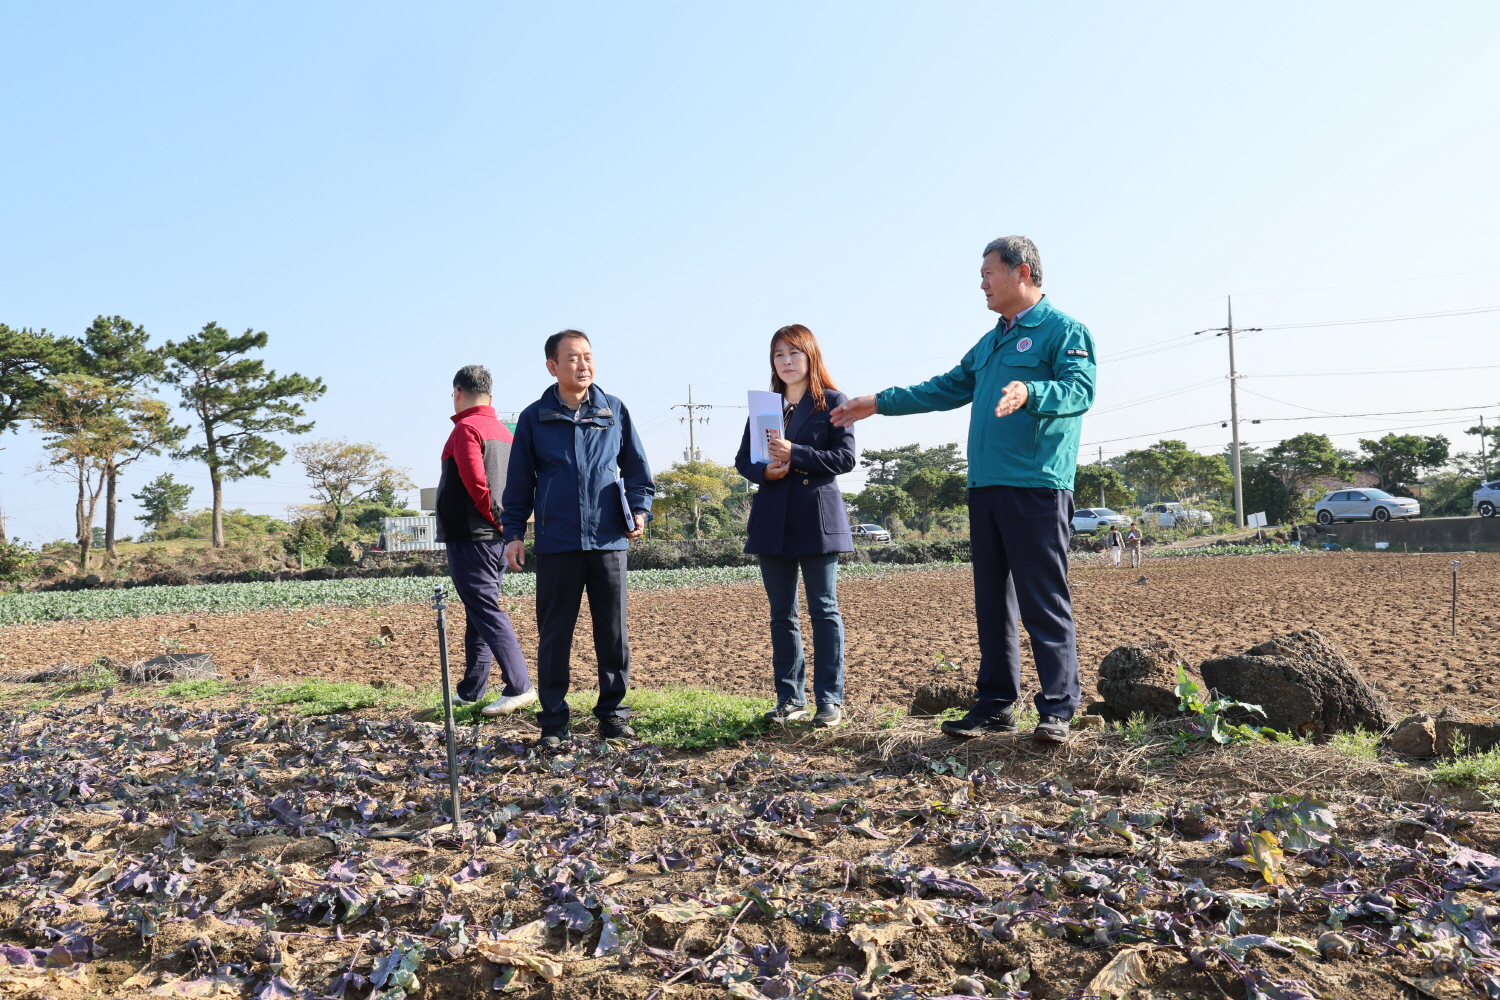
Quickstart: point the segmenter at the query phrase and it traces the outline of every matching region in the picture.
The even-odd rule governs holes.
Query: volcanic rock
[[[1435,721],[1429,713],[1420,712],[1408,716],[1401,721],[1388,741],[1390,748],[1399,753],[1415,757],[1431,757],[1435,755],[1437,743]]]
[[[1178,666],[1182,659],[1169,643],[1159,641],[1148,645],[1126,645],[1115,648],[1103,658],[1098,670],[1099,678],[1097,689],[1108,709],[1100,714],[1123,721],[1139,711],[1153,718],[1177,715],[1179,700],[1175,692],[1178,681]]]
[[[133,682],[147,682],[169,680],[208,679],[218,678],[219,674],[213,666],[210,655],[206,653],[168,654],[135,663],[113,667],[122,680]]]
[[[950,708],[969,709],[975,698],[975,689],[970,685],[952,682],[933,682],[918,686],[909,709],[909,714],[915,716],[935,716]]]
[[[1439,755],[1447,757],[1455,756],[1459,753],[1476,753],[1489,750],[1500,744],[1500,716],[1465,712],[1453,706],[1448,706],[1441,711],[1434,721],[1436,750]]]
[[[1288,633],[1236,655],[1205,660],[1200,667],[1205,683],[1220,695],[1263,707],[1265,716],[1249,715],[1245,720],[1299,736],[1321,737],[1338,731],[1352,731],[1359,726],[1378,731],[1386,728],[1394,718],[1388,703],[1319,632],[1310,629]]]

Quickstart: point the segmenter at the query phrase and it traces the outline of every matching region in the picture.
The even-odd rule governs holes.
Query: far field
[[[1461,555],[1457,637],[1450,635],[1451,555],[1317,554],[1149,560],[1142,571],[1081,565],[1072,572],[1086,697],[1092,696],[1095,667],[1117,644],[1170,639],[1189,663],[1243,648],[1292,629],[1317,628],[1338,642],[1399,710],[1457,705],[1474,710],[1500,706],[1500,554]],[[231,678],[307,678],[395,682],[421,689],[433,684],[437,671],[433,612],[422,601],[366,606],[305,606],[236,613],[197,613],[0,626],[0,673],[107,656],[126,661],[171,651],[208,652]],[[970,573],[960,568],[848,576],[840,585],[847,637],[847,703],[903,705],[917,685],[938,675],[947,680],[972,679],[978,660]],[[764,593],[753,578],[738,583],[631,593],[632,683],[638,687],[694,686],[752,695],[769,695],[770,653]],[[530,596],[506,598],[528,658],[535,647],[535,627]],[[575,677],[586,684],[594,664],[586,614],[575,647]],[[464,611],[455,601],[450,619],[455,645],[462,632]],[[82,602],[137,591],[68,595]],[[424,593],[432,582],[413,579],[411,594]]]

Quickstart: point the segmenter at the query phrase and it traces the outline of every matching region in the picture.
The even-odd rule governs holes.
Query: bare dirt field
[[[1500,818],[1474,793],[1440,785],[1408,762],[1294,741],[1176,747],[1171,734],[1087,730],[1057,749],[1008,735],[961,744],[941,736],[929,720],[871,720],[862,705],[904,703],[914,685],[951,665],[970,677],[976,663],[969,575],[954,569],[845,583],[853,726],[828,732],[782,731],[700,753],[582,737],[554,754],[527,749],[535,725],[515,716],[461,733],[457,758],[466,822],[456,831],[441,805],[450,779],[442,728],[407,710],[305,718],[234,692],[184,706],[162,702],[149,684],[0,715],[0,989],[17,996],[451,999],[504,994],[527,1000],[870,1000],[950,1000],[955,994],[1057,1000],[1115,995],[1137,1000],[1488,997],[1499,995]],[[1073,574],[1087,688],[1101,656],[1118,643],[1169,638],[1190,662],[1310,625],[1332,636],[1399,707],[1492,704],[1500,556],[1464,556],[1459,636],[1450,636],[1448,558],[1343,554],[1151,561],[1141,573],[1084,567]],[[433,683],[432,612],[419,605],[58,623],[0,628],[6,671],[107,655],[126,660],[173,649],[210,652],[229,674]],[[636,684],[711,686],[764,695],[769,654],[761,589],[745,586],[633,594]],[[534,643],[529,601],[512,601],[524,645]],[[587,640],[579,639],[580,674],[592,664]]]
[[[1076,567],[1072,576],[1086,698],[1092,694],[1095,669],[1106,652],[1121,644],[1162,639],[1172,641],[1188,663],[1249,647],[1276,634],[1311,626],[1335,640],[1399,710],[1457,705],[1475,711],[1500,705],[1500,555],[1338,553],[1150,560],[1142,571]],[[173,651],[209,651],[220,669],[237,678],[308,677],[431,685],[437,674],[433,614],[424,604],[367,608],[327,608],[228,615],[161,616],[91,622],[56,622],[0,628],[0,671],[18,671],[104,655],[127,660]],[[940,675],[945,680],[972,679],[978,663],[971,576],[966,570],[894,573],[885,579],[845,581],[839,591],[846,628],[848,705],[905,705],[916,685]],[[770,694],[770,653],[765,596],[757,584],[631,594],[629,611],[635,687],[706,686],[743,694]],[[530,598],[510,598],[510,610],[528,658],[535,647],[535,626]],[[594,664],[586,614],[575,643],[575,678],[586,687]],[[1457,636],[1450,634],[1451,558],[1461,559]],[[384,625],[395,634],[386,646],[373,645]],[[453,635],[461,635],[463,611],[453,611]]]

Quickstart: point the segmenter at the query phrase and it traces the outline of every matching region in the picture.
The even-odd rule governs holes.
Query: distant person
[[[634,737],[623,702],[628,687],[630,658],[626,617],[626,571],[628,540],[643,535],[655,490],[641,442],[623,402],[597,387],[590,338],[578,330],[565,330],[547,338],[544,349],[547,370],[557,381],[520,414],[510,458],[502,518],[509,567],[519,570],[525,562],[524,540],[529,516],[535,511],[536,611],[539,636],[537,663],[542,748],[552,748],[571,738],[567,703],[572,643],[584,592],[588,595],[598,667],[599,696],[594,711],[603,740]]]
[[[537,700],[513,626],[498,603],[505,567],[500,498],[513,438],[492,407],[491,374],[481,365],[466,365],[453,378],[454,427],[441,454],[442,470],[436,498],[437,540],[446,544],[450,575],[456,591],[465,608],[465,672],[454,693],[460,704],[477,702],[485,695],[492,664],[498,659],[504,684],[501,697],[481,710],[491,717],[512,712]]]
[[[847,399],[833,384],[814,334],[806,327],[796,323],[777,330],[770,345],[771,391],[783,394],[783,437],[769,440],[770,463],[751,461],[749,420],[734,464],[742,476],[759,486],[752,501],[745,552],[757,555],[770,607],[774,684],[778,706],[765,716],[778,723],[806,720],[805,659],[798,615],[798,574],[800,569],[813,628],[815,727],[838,726],[842,720],[844,660],[844,636],[836,589],[839,553],[854,550],[849,520],[836,477],[854,470],[856,457],[853,432],[830,423],[830,410]]]
[[[1108,535],[1106,545],[1110,552],[1114,568],[1119,568],[1124,546],[1124,538],[1117,526],[1112,526]]]
[[[1081,418],[1094,402],[1095,362],[1093,338],[1085,326],[1053,307],[1041,292],[1042,268],[1037,247],[1024,236],[997,238],[984,248],[981,286],[989,308],[1002,318],[950,371],[921,384],[848,400],[833,411],[832,423],[843,427],[875,414],[896,415],[953,409],[972,402],[968,443],[968,499],[980,656],[976,701],[964,719],[943,723],[943,731],[960,739],[1015,731],[1020,685],[1019,617],[1029,633],[1041,687],[1034,701],[1040,715],[1034,738],[1048,742],[1065,742],[1080,695],[1076,635],[1067,580],[1067,556]]]
[[[1141,546],[1143,537],[1139,527],[1133,524],[1125,537],[1125,544],[1130,556],[1130,564],[1132,568],[1139,568],[1141,564]]]

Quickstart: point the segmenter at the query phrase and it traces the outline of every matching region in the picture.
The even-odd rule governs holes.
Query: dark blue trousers
[[[503,540],[447,543],[449,570],[456,591],[465,608],[465,673],[456,686],[455,696],[465,701],[476,701],[484,696],[493,662],[499,660],[506,697],[521,693],[532,687],[526,664],[510,619],[500,606],[500,590],[505,568]]]
[[[571,647],[584,593],[588,595],[597,663],[599,696],[593,712],[598,719],[627,720],[630,711],[621,705],[628,689],[630,658],[627,625],[626,571],[627,551],[622,549],[536,554],[536,611],[539,635],[537,670],[540,711],[537,722],[544,727],[568,725],[569,709],[566,700],[571,678]]]
[[[975,710],[988,716],[1019,700],[1021,690],[1019,624],[1025,623],[1041,687],[1034,700],[1038,713],[1069,719],[1075,714],[1081,696],[1075,630],[1067,580],[1069,528],[1075,506],[1072,491],[1042,488],[994,486],[969,489],[968,496],[978,636],[981,654]]]

